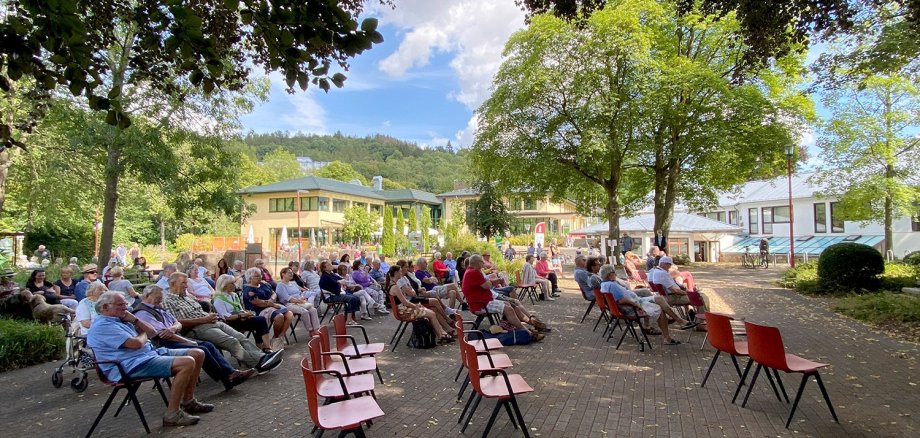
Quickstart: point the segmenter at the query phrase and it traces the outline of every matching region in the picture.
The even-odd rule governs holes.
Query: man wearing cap
[[[78,301],[83,300],[86,296],[87,290],[92,283],[103,283],[98,278],[97,265],[90,263],[82,267],[83,279],[76,285],[74,290],[75,298]]]
[[[669,256],[664,256],[660,258],[657,267],[649,271],[649,281],[662,286],[666,293],[665,297],[669,305],[673,307],[691,305],[687,294],[686,286],[676,284],[669,271],[673,265],[673,259]],[[700,295],[704,302],[708,301],[701,292]]]

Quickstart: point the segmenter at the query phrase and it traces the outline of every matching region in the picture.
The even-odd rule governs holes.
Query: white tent
[[[249,244],[251,244],[255,243],[253,225],[250,224],[246,242]]]
[[[286,225],[283,225],[279,242],[279,246],[283,249],[285,249],[289,246],[288,231]]]

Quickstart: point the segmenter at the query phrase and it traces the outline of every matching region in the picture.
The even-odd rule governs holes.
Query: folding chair
[[[641,340],[636,332],[636,327],[632,325],[635,322],[641,332],[641,326],[640,317],[636,315],[624,315],[620,310],[612,295],[601,293],[600,295],[604,300],[612,318],[618,322],[623,320],[624,324],[623,332],[615,348],[618,350],[626,336],[627,332],[638,342],[640,351],[644,351],[644,345],[648,344],[650,350],[653,349],[646,333],[642,331],[644,342]],[[613,335],[613,328],[612,326],[606,340],[608,341]]]
[[[294,314],[294,318],[290,327],[290,335],[295,339],[295,343],[299,342],[298,341],[295,331],[296,327],[300,325],[302,315],[298,313],[299,314]],[[285,334],[284,337],[286,344],[290,345],[287,334]]]
[[[517,395],[533,392],[533,388],[518,374],[508,374],[504,369],[496,368],[480,368],[479,361],[475,348],[471,344],[461,343],[465,362],[469,368],[469,376],[474,392],[471,399],[472,405],[465,420],[462,420],[462,415],[466,414],[466,410],[461,414],[462,428],[461,433],[465,431],[482,398],[496,398],[498,401],[483,432],[483,438],[487,436],[493,425],[500,409],[504,407],[515,429],[521,428],[526,438],[530,436],[516,399]],[[493,375],[481,375],[486,372]]]
[[[391,308],[391,312],[393,316],[399,323],[399,324],[391,339],[391,351],[395,351],[395,350],[406,330],[411,324],[411,323],[417,319],[410,316],[400,316],[396,302],[396,298],[392,295],[388,296]]]
[[[351,358],[358,358],[364,356],[373,356],[384,351],[385,347],[384,343],[370,343],[365,327],[360,325],[346,326],[346,319],[344,315],[335,315],[332,319],[336,342],[336,350]],[[365,343],[359,345],[355,337],[347,334],[347,329],[360,329],[363,335]],[[352,345],[347,345],[350,340]]]
[[[126,371],[118,361],[96,361],[92,349],[86,347],[87,351],[93,361],[98,376],[101,383],[112,387],[112,391],[103,406],[86,435],[89,438],[92,434],[104,415],[107,411],[118,392],[122,389],[126,389],[127,393],[113,417],[117,417],[129,401],[133,404],[147,433],[150,434],[150,430],[142,409],[136,395],[138,388],[145,382],[152,381],[163,400],[165,405],[168,405],[168,401],[164,391],[160,383],[160,378],[152,378],[130,379]],[[103,364],[110,364],[116,366],[122,378],[118,381],[110,381],[100,367]]]
[[[538,286],[536,283],[532,283],[524,284],[522,281],[521,271],[515,271],[516,281],[516,286],[521,292],[517,295],[522,298],[525,296],[529,297],[529,298],[533,306],[539,299],[536,291]]]
[[[581,293],[584,300],[590,302],[581,320],[583,324],[586,318],[594,307],[595,306],[596,298],[595,299],[588,298],[588,297],[579,285],[579,290]],[[596,297],[596,293],[595,296]]]
[[[485,318],[489,318],[490,325],[498,325],[501,320],[503,315],[498,314],[494,313],[489,313],[486,309],[476,312],[471,312],[476,318],[473,323],[473,328],[478,329],[480,325]]]
[[[346,303],[342,301],[332,301],[333,293],[322,289],[321,294],[322,298],[322,302],[326,304],[326,308],[320,318],[320,322],[321,324],[331,308],[333,317],[340,311],[344,311]]]
[[[760,372],[764,368],[768,369],[765,374],[770,378],[770,371],[773,371],[781,388],[778,371],[782,371],[786,373],[801,373],[803,376],[789,414],[785,427],[789,427],[801,398],[806,384],[810,377],[814,377],[825,401],[835,422],[840,423],[819,373],[819,369],[828,366],[828,364],[814,362],[795,355],[786,353],[780,332],[778,328],[745,322],[748,339],[749,354],[751,359],[742,378],[742,383],[750,368],[751,363],[756,361],[757,365],[741,407],[745,407]],[[786,395],[784,388],[782,395]]]
[[[331,373],[327,370],[313,371],[302,362],[301,365],[310,417],[315,426],[314,430],[318,429],[315,436],[320,437],[325,430],[340,430],[340,437],[352,432],[357,438],[364,438],[365,436],[362,424],[367,423],[369,428],[372,420],[383,416],[384,414],[374,398],[365,396],[348,399],[321,406],[318,402],[320,381],[317,376]]]
[[[728,315],[710,312],[706,312],[705,318],[708,323],[708,334],[707,338],[716,351],[705,374],[701,387],[704,387],[721,353],[723,352],[728,354],[739,377],[742,378],[742,372],[736,357],[748,357],[748,346],[747,342],[740,342],[735,340],[731,325],[732,317]]]
[[[330,335],[326,326],[321,326],[317,331],[322,349],[323,365],[323,369],[336,371],[348,376],[375,371],[382,384],[383,382],[382,375],[377,365],[376,359],[372,357],[349,358],[341,352],[333,352],[330,348]],[[341,361],[332,361],[330,356],[337,356],[341,358]]]

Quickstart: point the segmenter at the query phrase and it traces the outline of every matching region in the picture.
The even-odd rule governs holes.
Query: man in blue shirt
[[[385,273],[386,273],[390,270],[390,266],[385,260],[385,255],[383,254],[379,254],[378,257],[379,257],[380,265],[380,270]]]
[[[450,252],[445,253],[446,260],[445,258],[444,263],[449,269],[447,280],[452,281],[457,278],[457,262],[454,258],[453,254]]]
[[[76,301],[80,301],[86,298],[86,293],[91,283],[101,283],[98,279],[97,268],[97,264],[87,264],[82,268],[83,279],[76,284],[74,291]]]
[[[94,351],[96,359],[100,361],[117,361],[131,379],[155,377],[172,377],[171,393],[166,413],[163,418],[163,426],[185,426],[197,424],[200,418],[190,414],[211,412],[215,406],[201,403],[193,396],[199,374],[203,364],[204,353],[196,348],[171,350],[163,348],[156,349],[148,342],[148,337],[155,337],[157,333],[151,326],[128,312],[128,303],[121,292],[106,292],[97,301],[95,306],[99,316],[94,322],[88,333],[87,344]],[[103,364],[101,368],[109,380],[117,381],[123,378],[117,367],[109,364]]]
[[[590,274],[586,269],[586,257],[580,254],[575,257],[574,261],[575,263],[574,278],[586,299],[591,300],[595,300],[594,291],[590,286],[589,281]]]

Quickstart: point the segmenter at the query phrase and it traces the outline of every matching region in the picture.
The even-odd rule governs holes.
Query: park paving
[[[746,270],[739,267],[699,265],[692,267],[697,284],[710,294],[713,309],[781,328],[788,352],[832,365],[821,372],[841,423],[834,423],[815,383],[809,383],[790,429],[784,428],[789,405],[776,399],[767,383],[760,378],[746,408],[730,403],[738,378],[727,357],[721,358],[705,388],[699,386],[713,352],[710,346],[699,349],[705,333],[693,332],[689,343],[665,347],[657,336],[652,338],[653,350],[641,352],[629,338],[618,351],[593,328],[597,310],[583,323],[579,322],[586,306],[569,275],[561,283],[566,290],[559,300],[529,306],[555,329],[542,343],[504,348],[514,363],[513,372],[521,374],[535,391],[518,399],[531,436],[554,437],[666,436],[670,437],[773,436],[917,436],[920,425],[920,378],[918,345],[901,341],[831,312],[828,299],[801,296],[773,285],[781,270]],[[196,393],[201,400],[216,404],[215,412],[203,415],[197,427],[163,429],[160,425],[164,407],[158,395],[145,384],[139,395],[154,435],[181,436],[309,436],[311,428],[299,363],[306,353],[305,333],[298,329],[300,341],[287,347],[286,360],[278,370],[256,378],[228,392],[205,376]],[[407,349],[405,337],[395,352],[386,351],[377,358],[386,383],[377,385],[376,396],[385,416],[375,421],[367,435],[408,437],[462,436],[457,420],[464,403],[456,401],[459,384],[453,381],[460,358],[456,343],[427,350]],[[110,391],[92,375],[88,390],[78,394],[66,387],[54,389],[50,377],[57,364],[51,363],[0,374],[0,435],[84,436]],[[99,437],[142,436],[144,432],[135,412],[129,406],[115,419],[111,409],[93,435]],[[398,323],[391,317],[377,317],[365,324],[373,341],[388,342]],[[483,401],[466,431],[467,436],[481,436],[495,401]],[[494,437],[522,436],[502,413],[489,434]],[[800,376],[783,376],[787,391],[795,392]],[[675,338],[686,342],[689,332],[676,332]]]

